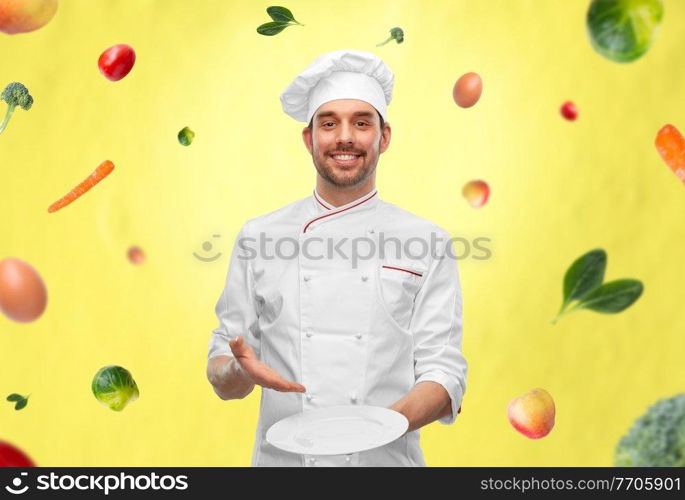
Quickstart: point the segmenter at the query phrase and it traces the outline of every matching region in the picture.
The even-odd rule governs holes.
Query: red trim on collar
[[[309,226],[314,222],[323,218],[338,214],[355,207],[365,202],[374,197],[378,193],[375,190],[372,195],[361,201],[353,205],[340,210],[334,211],[330,211],[332,212],[317,217],[309,221],[305,226],[302,233],[305,233]]]
[[[316,191],[313,192],[315,198],[319,204],[328,210],[330,210],[332,209],[323,203],[319,198],[316,193]]]
[[[384,265],[383,264],[382,268],[385,268],[398,270],[407,272],[415,275],[420,277],[423,275],[422,274],[411,271],[407,269],[396,267]]]

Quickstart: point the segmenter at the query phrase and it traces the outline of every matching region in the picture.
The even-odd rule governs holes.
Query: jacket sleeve
[[[466,389],[467,362],[462,353],[462,297],[456,257],[450,235],[445,231],[442,236],[448,241],[439,245],[434,258],[429,267],[427,276],[416,297],[410,327],[414,340],[414,357],[415,385],[424,381],[432,381],[441,384],[450,396],[452,412],[438,420],[443,424],[452,424],[461,410],[461,402]]]
[[[218,321],[218,325],[211,334],[207,359],[220,355],[233,356],[228,341],[242,334],[246,342],[255,352],[258,358],[260,357],[260,335],[258,325],[258,311],[254,293],[254,282],[251,263],[256,254],[253,243],[254,239],[250,240],[247,223],[241,229],[234,243],[224,288],[215,306],[215,311]]]

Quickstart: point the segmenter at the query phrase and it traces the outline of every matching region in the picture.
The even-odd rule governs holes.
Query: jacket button
[[[356,395],[352,395],[350,399],[352,403],[356,403],[357,401],[357,397]]]
[[[373,228],[371,228],[368,230],[370,231],[368,232],[373,234],[375,232]]]
[[[304,281],[309,281],[310,277],[309,275],[304,275],[303,277]]]
[[[314,465],[316,461],[316,459],[312,457],[313,458],[309,458],[309,461],[310,465]]]
[[[367,275],[362,275],[361,277],[362,281],[367,281],[368,277]]]
[[[361,339],[362,338],[362,334],[361,333],[357,333],[356,335],[355,333],[355,337],[358,339]]]
[[[312,400],[313,396],[311,394],[307,394],[306,397],[307,400],[310,401]]]
[[[312,335],[313,334],[309,331],[305,331],[307,332],[305,333],[307,337],[311,337]]]
[[[351,457],[350,455],[346,455],[345,460],[345,461],[349,463],[350,461],[351,463]]]

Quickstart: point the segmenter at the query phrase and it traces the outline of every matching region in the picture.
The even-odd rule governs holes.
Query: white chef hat
[[[387,122],[386,107],[391,102],[394,79],[393,73],[379,57],[372,53],[358,50],[347,49],[327,53],[317,58],[295,78],[281,95],[280,99],[284,112],[298,121],[309,122],[316,111],[323,103],[338,99],[359,99],[372,105]]]

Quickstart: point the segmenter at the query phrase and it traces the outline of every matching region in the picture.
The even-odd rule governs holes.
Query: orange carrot
[[[685,139],[674,125],[667,124],[660,129],[655,140],[655,145],[660,155],[665,162],[681,181],[685,184]]]
[[[114,167],[113,162],[106,160],[97,167],[93,173],[81,182],[73,189],[68,193],[49,207],[47,212],[52,213],[68,205],[88,191],[113,171]]]

